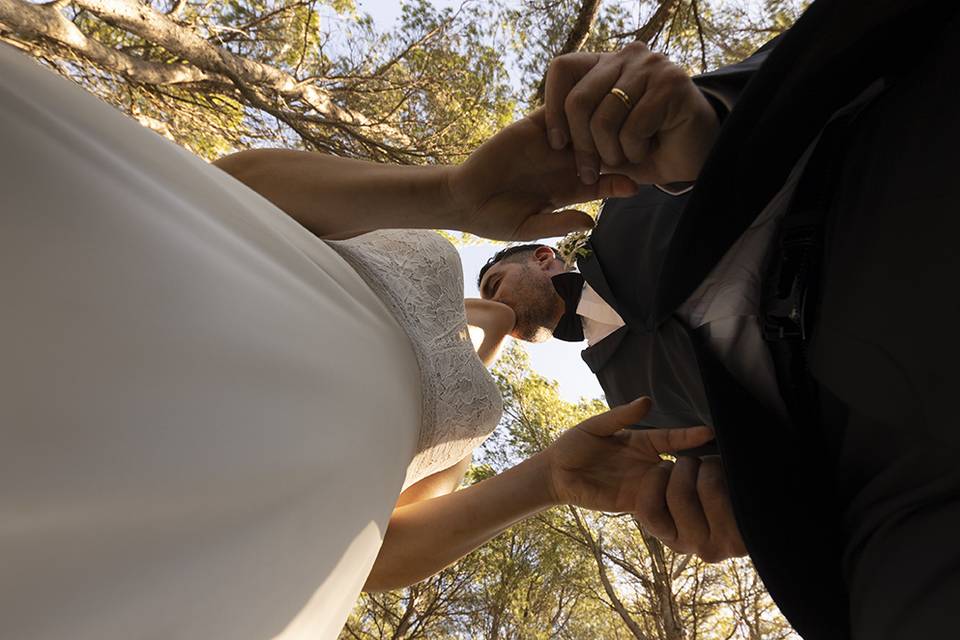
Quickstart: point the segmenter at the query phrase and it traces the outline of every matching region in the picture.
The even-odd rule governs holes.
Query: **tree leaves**
[[[631,638],[652,639],[755,640],[796,637],[776,609],[748,560],[736,559],[711,566],[692,556],[673,553],[652,537],[640,531],[628,515],[588,513],[572,507],[555,508],[515,526],[437,576],[418,585],[388,594],[363,595],[340,638],[345,639],[425,638],[438,639],[470,638],[533,639]],[[586,399],[573,403],[561,400],[556,383],[531,371],[527,354],[515,343],[504,353],[494,372],[505,402],[505,414],[500,426],[483,447],[465,482],[478,482],[545,447],[559,432],[607,408],[600,400]]]

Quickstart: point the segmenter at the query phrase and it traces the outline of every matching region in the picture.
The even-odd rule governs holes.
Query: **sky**
[[[531,358],[531,366],[539,374],[558,382],[561,397],[569,401],[578,401],[581,397],[592,398],[602,397],[602,391],[595,377],[580,357],[580,351],[586,347],[586,343],[571,343],[551,340],[545,343],[524,345]],[[465,296],[470,297],[479,297],[475,278],[486,260],[505,245],[490,243],[457,247],[463,263]],[[371,14],[380,29],[389,28],[400,14],[401,2],[394,0],[355,0],[359,12]],[[454,7],[460,5],[460,0],[432,0],[433,5],[439,7]],[[546,244],[555,243],[556,239],[545,239]]]

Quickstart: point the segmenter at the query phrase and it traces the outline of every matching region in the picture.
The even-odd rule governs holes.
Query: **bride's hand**
[[[591,228],[594,222],[586,213],[573,209],[554,212],[570,205],[607,197],[624,197],[634,194],[637,188],[629,178],[617,175],[604,175],[593,185],[585,185],[578,179],[574,155],[570,149],[552,150],[546,141],[544,113],[539,111],[509,126],[473,152],[463,164],[452,168],[447,175],[448,196],[453,203],[459,223],[456,228],[487,238],[507,240],[528,240],[563,235],[569,232]]]
[[[558,440],[540,454],[546,457],[548,481],[554,503],[575,505],[600,511],[632,513],[638,524],[677,552],[697,554],[708,563],[747,553],[734,516],[718,455],[700,459],[684,456],[675,463],[659,459],[660,455],[701,446],[713,438],[713,432],[705,426],[663,429],[623,430],[642,418],[650,408],[650,399],[643,398],[594,417],[565,432]]]
[[[641,398],[629,404],[620,406],[589,419],[566,431],[540,455],[547,455],[550,482],[556,503],[574,505],[599,511],[636,513],[641,511],[645,494],[660,489],[665,474],[669,477],[671,464],[662,460],[660,455],[697,447],[713,439],[712,429],[702,426],[685,428],[629,430],[625,428],[641,420],[651,406],[650,398]]]

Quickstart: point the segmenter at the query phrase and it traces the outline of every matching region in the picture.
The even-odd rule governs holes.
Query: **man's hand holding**
[[[731,557],[747,555],[746,550],[733,514],[719,456],[708,456],[701,458],[682,456],[675,462],[663,461],[641,489],[634,516],[640,526],[675,551],[683,553],[695,553],[708,562],[718,562]]]
[[[712,107],[685,72],[661,54],[652,52],[638,41],[615,53],[572,53],[553,59],[546,76],[545,99],[546,125],[551,146],[556,150],[572,145],[580,179],[586,184],[593,184],[603,172],[618,173],[628,176],[639,184],[679,182],[695,180],[719,131],[719,121]]]
[[[463,164],[448,169],[445,196],[456,213],[454,228],[492,239],[527,240],[563,235],[572,231],[590,229],[593,224],[592,218],[582,211],[564,208],[574,204],[607,197],[623,197],[635,194],[636,188],[630,179],[618,175],[609,175],[588,185],[578,180],[573,152],[569,149],[555,150],[547,144],[543,111],[537,112],[512,124],[475,150]]]

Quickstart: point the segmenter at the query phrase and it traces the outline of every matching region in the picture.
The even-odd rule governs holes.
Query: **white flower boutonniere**
[[[556,246],[555,250],[558,258],[560,258],[568,269],[573,268],[576,264],[578,258],[590,256],[591,250],[589,246],[590,231],[582,231],[569,234],[562,239]]]

